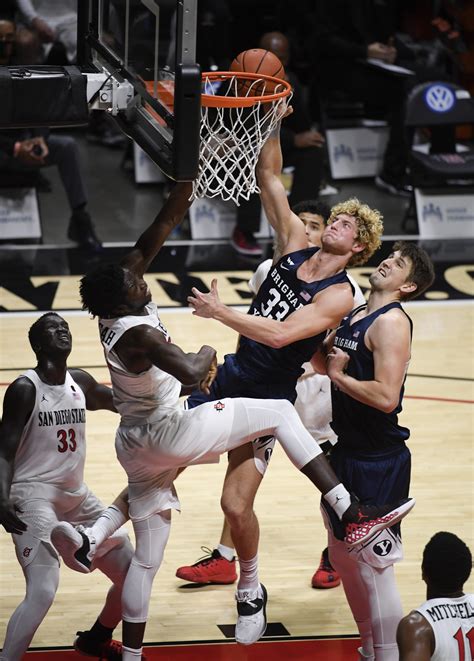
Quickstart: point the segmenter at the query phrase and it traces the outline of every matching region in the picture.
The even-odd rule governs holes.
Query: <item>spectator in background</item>
[[[11,179],[16,175],[21,179],[26,174],[39,174],[41,168],[53,165],[57,165],[69,202],[71,213],[67,234],[69,238],[88,250],[97,251],[101,249],[101,244],[96,235],[87,207],[87,198],[82,176],[78,149],[75,139],[69,136],[50,134],[47,129],[0,129],[0,177],[7,173]],[[0,51],[0,65],[8,65],[12,58],[15,35],[15,23],[0,16],[0,43],[3,47]]]
[[[404,125],[404,105],[407,92],[406,77],[395,75],[383,69],[369,68],[365,63],[368,58],[377,60],[382,64],[393,64],[398,61],[399,52],[394,44],[394,36],[397,18],[397,0],[367,0],[363,3],[350,0],[318,0],[316,5],[314,41],[314,59],[318,74],[319,93],[326,96],[341,92],[353,99],[362,101],[385,112],[390,130],[381,173],[376,179],[376,185],[391,194],[408,196],[411,190],[406,183],[406,170],[408,155],[408,145]]]
[[[282,124],[280,136],[284,167],[292,166],[294,170],[289,201],[292,206],[301,201],[314,198],[318,194],[323,173],[324,155],[321,148],[324,143],[324,138],[319,132],[313,129],[302,86],[297,77],[289,68],[290,54],[290,45],[286,36],[280,32],[267,32],[260,38],[259,47],[272,52],[279,58],[285,69],[286,78],[293,86],[293,95],[291,101],[293,112]],[[261,208],[259,196],[255,194],[246,202],[241,202],[237,212],[237,222],[232,238],[232,244],[238,253],[253,256],[261,256],[262,250],[255,239],[254,234],[259,229]]]
[[[77,47],[77,0],[16,0],[18,9],[17,21],[22,24],[18,36],[20,49],[22,53],[22,64],[36,64],[44,62],[51,64],[71,64],[76,61]]]

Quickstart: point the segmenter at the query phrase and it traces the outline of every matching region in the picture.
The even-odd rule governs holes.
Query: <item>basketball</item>
[[[264,75],[276,77],[281,79],[285,77],[285,73],[284,68],[279,58],[270,51],[262,49],[254,48],[242,52],[235,57],[230,66],[230,70],[234,72],[245,72],[258,73]],[[247,92],[251,96],[256,96],[264,94],[273,94],[275,86],[272,82],[261,82],[250,80],[242,80],[238,82],[238,91],[241,96],[246,96]]]

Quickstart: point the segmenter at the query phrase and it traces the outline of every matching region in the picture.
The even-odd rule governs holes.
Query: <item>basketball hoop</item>
[[[202,115],[200,134],[200,152],[198,177],[194,180],[192,199],[219,196],[224,200],[233,200],[238,206],[241,199],[248,200],[251,194],[260,192],[256,180],[255,169],[261,149],[269,136],[285,113],[292,92],[291,85],[287,82],[278,78],[257,73],[245,72],[207,72],[202,75],[203,92],[201,96]]]

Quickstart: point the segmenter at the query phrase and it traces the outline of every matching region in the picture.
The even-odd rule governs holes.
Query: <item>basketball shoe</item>
[[[407,499],[403,499],[398,502],[380,506],[374,505],[364,505],[354,499],[350,506],[344,513],[342,517],[342,522],[345,527],[345,533],[344,542],[350,547],[367,542],[378,532],[397,523],[407,515],[415,505],[415,501],[412,497]]]
[[[263,584],[259,584],[257,590],[252,593],[248,591],[237,591],[236,596],[238,617],[235,629],[235,639],[237,643],[244,645],[250,645],[258,641],[264,635],[267,625],[266,612],[267,592]]]
[[[93,636],[90,631],[78,631],[73,645],[75,650],[80,654],[85,656],[96,657],[103,661],[122,661],[122,643],[111,638],[101,642],[97,637]],[[146,657],[142,654],[141,661],[146,661]]]
[[[235,557],[230,561],[223,557],[217,549],[212,550],[206,547],[200,547],[208,554],[192,565],[179,567],[176,572],[176,576],[181,579],[192,583],[213,584],[232,584],[237,580],[236,565]]]
[[[318,589],[324,589],[333,588],[339,586],[341,581],[339,575],[332,566],[329,560],[328,550],[326,547],[322,553],[319,566],[312,578],[311,583],[312,587]]]
[[[252,233],[243,231],[236,227],[233,232],[231,239],[231,244],[239,254],[255,257],[261,257],[263,253],[262,247],[260,247]]]
[[[63,559],[65,564],[73,570],[83,573],[90,573],[93,560],[97,549],[96,541],[89,528],[80,525],[75,528],[68,522],[62,522],[53,528],[51,535],[51,541]],[[102,542],[99,548],[102,555],[123,543],[123,536],[114,534]]]

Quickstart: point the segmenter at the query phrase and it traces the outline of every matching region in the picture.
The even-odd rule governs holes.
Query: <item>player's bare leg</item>
[[[256,469],[252,444],[249,443],[229,452],[229,463],[225,477],[221,503],[230,531],[230,537],[234,544],[239,561],[240,573],[236,594],[238,615],[235,635],[236,641],[245,644],[250,644],[262,636],[266,628],[266,589],[258,581],[258,559],[259,523],[253,508],[255,496],[263,478],[262,474]]]

